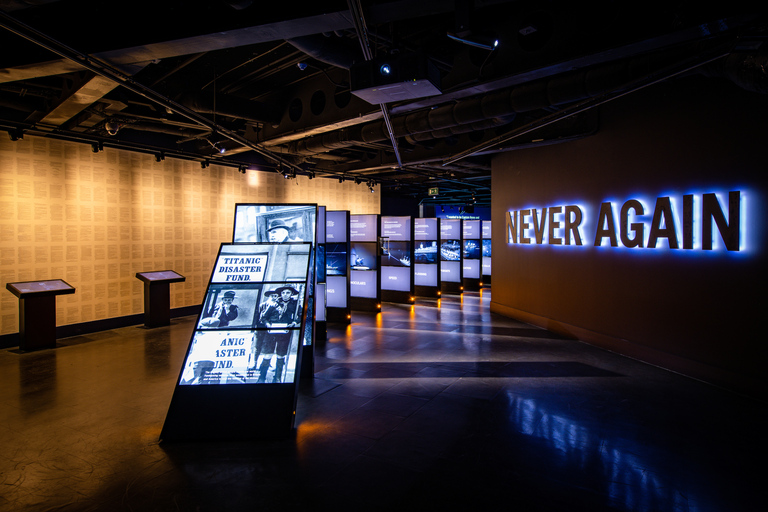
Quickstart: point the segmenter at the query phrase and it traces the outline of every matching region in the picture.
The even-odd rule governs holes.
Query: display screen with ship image
[[[438,245],[436,241],[429,242],[417,242],[417,246],[414,250],[414,259],[415,263],[437,263],[438,259],[437,257],[438,253]]]
[[[326,244],[326,274],[329,276],[345,276],[347,273],[347,243],[340,243],[338,244]]]
[[[460,240],[444,240],[441,244],[440,249],[440,253],[441,261],[460,261],[461,257],[461,244]]]
[[[394,266],[407,267],[411,266],[410,242],[388,242],[382,249],[381,266]]]

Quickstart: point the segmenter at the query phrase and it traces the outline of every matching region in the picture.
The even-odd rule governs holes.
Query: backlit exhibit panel
[[[347,243],[328,243],[325,248],[326,274],[326,282],[330,276],[342,276],[347,274]]]
[[[411,217],[403,216],[387,216],[385,217],[381,217],[381,236],[390,240],[391,241],[410,241],[411,237]]]
[[[480,239],[481,235],[480,220],[464,220],[462,228],[463,230],[463,239]]]
[[[225,244],[221,247],[178,383],[183,386],[198,385],[283,383],[294,382],[304,319],[304,303],[307,297],[306,283],[311,252],[310,243],[276,244]],[[303,276],[303,281],[296,276]]]
[[[463,262],[463,277],[471,279],[480,279],[480,260],[471,260],[465,259]]]
[[[442,240],[440,247],[440,261],[460,261],[461,257],[462,248],[461,244],[461,240]]]
[[[424,240],[429,241],[438,239],[438,220],[435,218],[414,218],[414,240]]]
[[[463,255],[464,259],[480,259],[481,255],[481,240],[475,239],[470,239],[472,240],[465,239],[463,245]]]
[[[482,239],[490,240],[491,239],[492,227],[492,221],[482,221],[481,227],[482,235]]]
[[[326,239],[326,206],[318,206],[317,209],[316,235],[317,243],[320,244],[325,243]]]
[[[369,242],[360,243],[352,242],[350,252],[350,268],[354,270],[376,270],[378,267],[377,244]]]
[[[410,268],[404,267],[383,266],[381,270],[381,289],[384,290],[408,292],[411,292],[410,279]]]
[[[461,230],[461,220],[443,219],[440,224],[440,240],[457,240],[461,239],[462,235]]]
[[[330,243],[347,242],[347,211],[326,211],[326,220],[325,239],[326,243]]]
[[[344,276],[338,276],[328,275],[326,283],[326,307],[331,308],[345,308],[348,306],[347,301],[347,278]]]
[[[326,283],[318,283],[316,286],[316,291],[315,295],[316,299],[316,320],[319,322],[326,321]]]
[[[384,266],[409,267],[411,264],[411,259],[410,242],[393,242],[391,241],[382,246],[381,265]]]
[[[482,275],[491,275],[491,257],[492,253],[491,246],[491,240],[482,239]]]
[[[317,213],[317,204],[237,204],[235,210],[235,222],[233,234],[233,241],[250,243],[271,242],[279,243],[291,241],[315,242],[315,233]]]
[[[378,215],[372,214],[368,214],[364,215],[350,215],[349,237],[351,242],[376,242],[378,235]]]
[[[449,282],[460,283],[462,279],[461,272],[461,261],[443,261],[440,263],[441,281],[445,282]]]
[[[436,287],[438,284],[438,266],[434,264],[420,264],[416,263],[414,267],[414,284],[417,286],[425,286]]]
[[[416,246],[414,250],[414,259],[415,263],[437,263],[439,250],[438,249],[438,241],[426,241],[422,242],[416,242]]]
[[[350,273],[350,297],[370,298],[377,299],[377,271],[360,271],[352,270]]]

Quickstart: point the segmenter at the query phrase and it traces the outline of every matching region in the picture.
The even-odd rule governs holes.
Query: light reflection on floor
[[[416,305],[384,303],[381,313],[355,313],[351,326],[329,326],[327,343],[316,347],[315,378],[304,383],[298,401],[296,435],[280,442],[158,444],[158,438],[195,318],[176,319],[170,327],[151,329],[131,327],[59,341],[59,348],[26,355],[0,350],[0,511],[179,510],[190,511],[269,510],[449,510],[741,512],[762,509],[766,497],[760,473],[749,469],[765,457],[763,404],[489,313],[490,292],[417,300]]]

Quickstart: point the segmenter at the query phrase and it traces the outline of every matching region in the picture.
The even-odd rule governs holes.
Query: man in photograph
[[[232,303],[236,296],[235,292],[230,290],[223,294],[221,302],[218,303],[210,314],[202,322],[204,327],[227,327],[231,321],[235,320],[238,316],[238,306]]]
[[[262,359],[259,365],[259,376],[257,382],[265,384],[273,359],[275,362],[275,368],[272,383],[281,383],[286,359],[288,354],[293,330],[289,329],[298,325],[296,314],[298,306],[298,298],[293,296],[299,293],[293,286],[286,285],[266,293],[276,294],[277,298],[266,301],[267,306],[260,318],[268,329],[263,346]]]

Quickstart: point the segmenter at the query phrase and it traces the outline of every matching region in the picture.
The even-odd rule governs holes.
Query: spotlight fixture
[[[301,62],[297,63],[298,70],[304,71],[308,66],[309,65],[305,62]]]
[[[12,130],[8,132],[9,134],[10,140],[16,142],[14,141],[22,140],[23,138],[23,131],[19,129],[15,129],[17,130]]]
[[[359,185],[360,184],[362,180],[359,178],[355,178],[355,183]]]
[[[308,179],[311,180],[315,178],[315,173],[313,172],[309,172],[308,175]]]
[[[241,165],[238,167],[238,171],[243,174],[246,174],[247,167],[245,165]]]
[[[214,148],[216,148],[220,154],[224,154],[226,152],[226,148],[222,145],[218,143],[214,143]]]
[[[201,168],[205,169],[205,168],[209,167],[210,163],[208,160],[205,160],[201,161]]]
[[[344,177],[339,177],[338,180],[339,183],[343,183],[344,181]]]
[[[367,185],[371,193],[374,193],[375,191],[374,186],[375,188],[376,183],[373,181],[369,181]]]
[[[92,145],[92,152],[94,153],[98,153],[98,152],[103,150],[103,146],[102,142],[93,142]]]
[[[155,158],[156,162],[160,162],[164,160],[165,159],[165,155],[164,152],[160,152],[156,154],[155,153]]]

